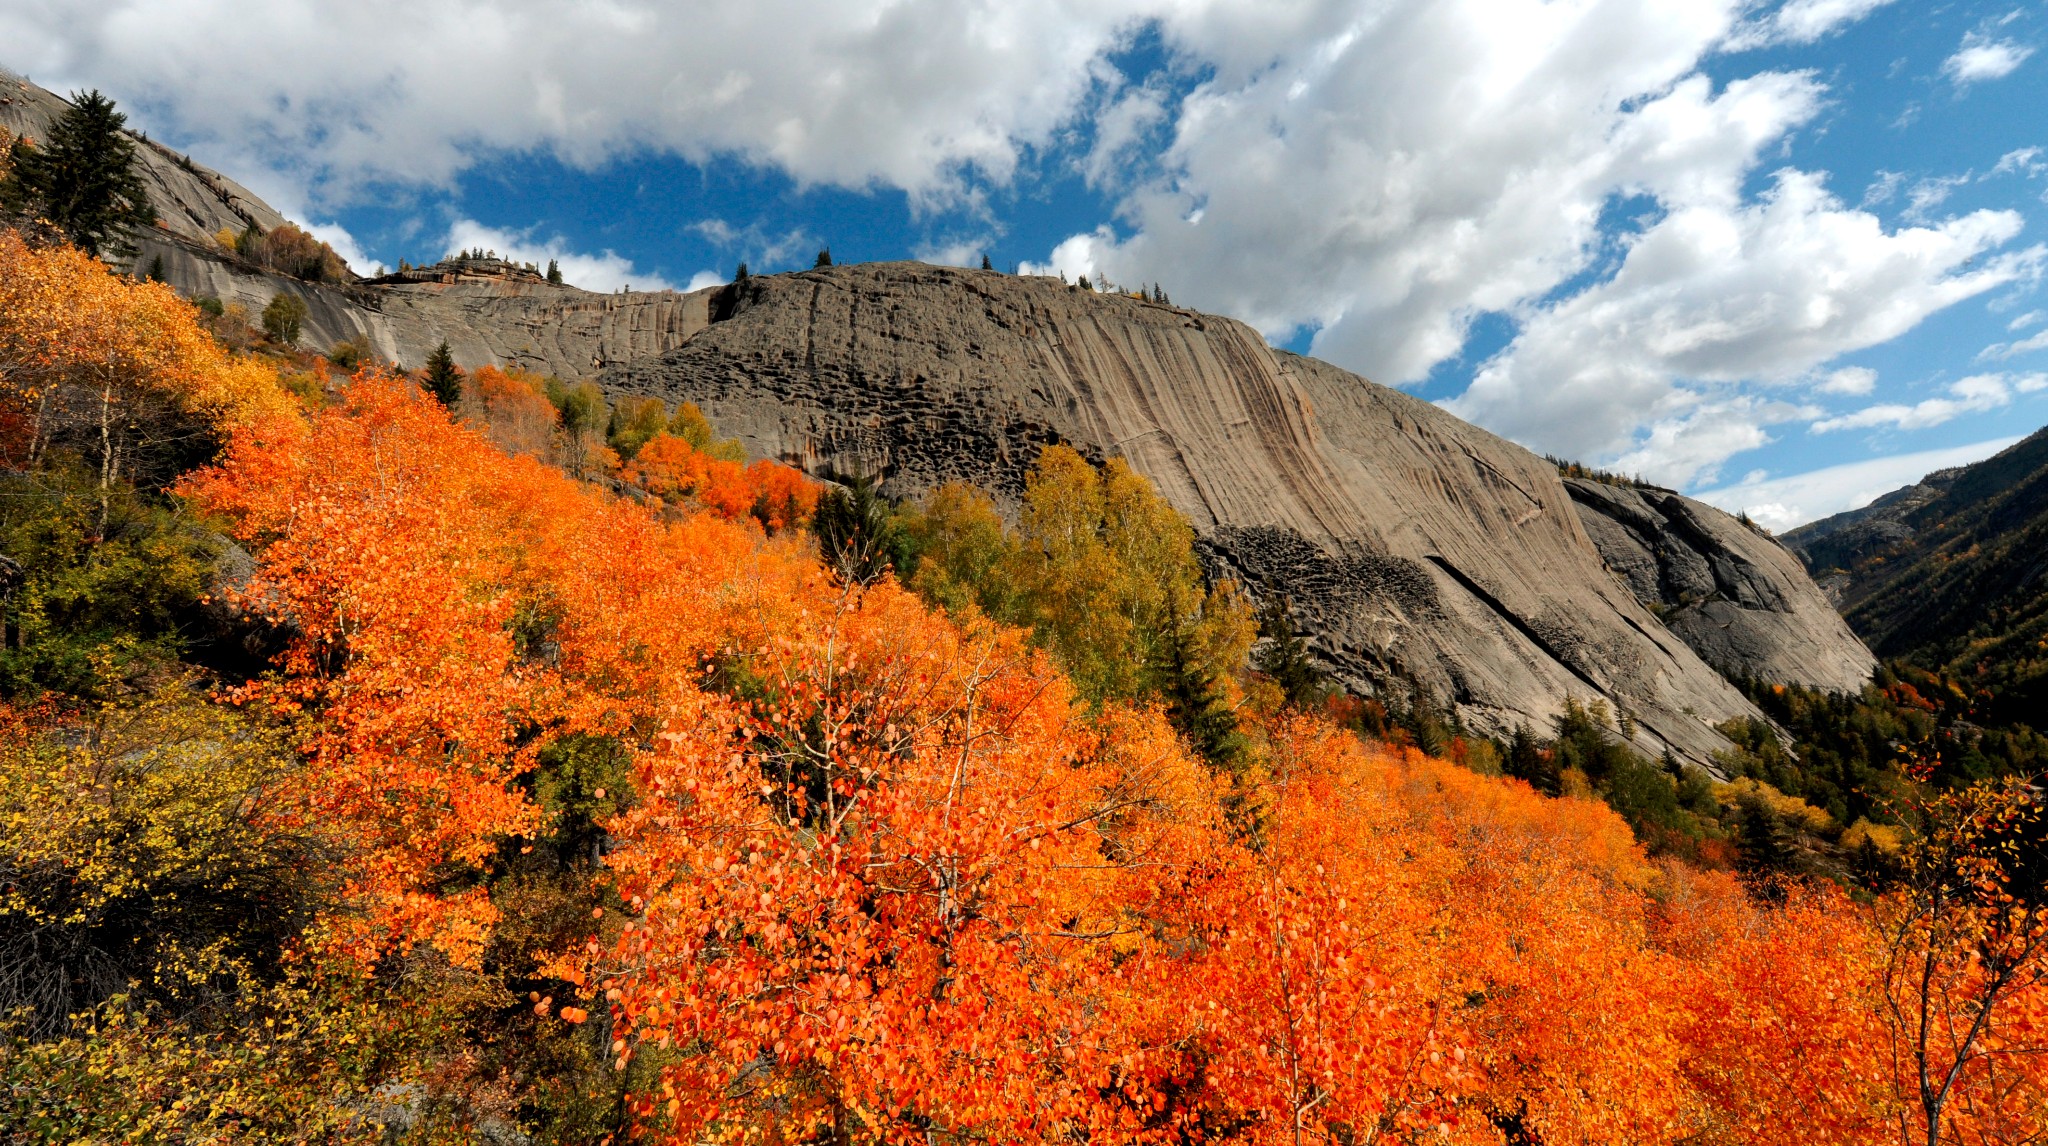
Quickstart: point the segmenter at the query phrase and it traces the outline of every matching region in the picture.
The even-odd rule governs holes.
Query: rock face
[[[1582,478],[1567,478],[1564,483],[1577,508],[1584,529],[1608,567],[1669,629],[1710,665],[1729,676],[1807,685],[1833,691],[1855,692],[1871,677],[1876,661],[1791,553],[1772,537],[1718,509],[1667,490],[1618,486]]]
[[[700,402],[725,433],[813,472],[872,472],[905,496],[957,477],[985,487],[1012,508],[1042,446],[1065,441],[1094,458],[1123,455],[1193,522],[1211,572],[1290,597],[1316,651],[1338,681],[1363,692],[1426,691],[1483,733],[1544,726],[1569,698],[1601,698],[1635,718],[1638,747],[1706,763],[1726,743],[1713,725],[1758,712],[1713,669],[1847,688],[1867,669],[1868,656],[1813,611],[1817,593],[1776,547],[1695,502],[1567,488],[1551,465],[1428,404],[1313,360],[1274,350],[1243,324],[1132,298],[1086,293],[1051,280],[906,264],[828,268],[702,291],[594,294],[501,266],[459,263],[344,285],[312,285],[233,262],[211,238],[219,229],[273,228],[286,220],[237,184],[150,143],[140,153],[163,226],[137,239],[140,266],[162,259],[167,280],[188,297],[210,296],[257,313],[280,291],[307,301],[301,344],[321,350],[347,338],[402,366],[415,367],[445,338],[460,365],[513,364],[568,379],[595,377],[610,391]],[[0,72],[0,125],[36,136],[64,106],[54,95]]]
[[[167,233],[210,244],[214,234],[225,227],[238,233],[252,225],[266,231],[287,222],[283,216],[236,182],[162,146],[138,137],[139,172],[149,186],[151,200],[158,212],[162,229]],[[42,139],[50,124],[69,107],[64,99],[0,68],[0,123],[11,135]]]
[[[1421,685],[1483,732],[1545,726],[1568,697],[1601,698],[1636,717],[1640,747],[1702,761],[1725,743],[1712,725],[1756,710],[1606,571],[1552,465],[1431,405],[1313,360],[1274,350],[1243,324],[1123,296],[1092,295],[1047,279],[901,263],[829,268],[756,280],[714,294],[710,324],[675,350],[600,373],[608,392],[697,401],[724,432],[740,436],[752,451],[813,470],[880,474],[891,493],[911,495],[947,479],[969,479],[1014,505],[1026,470],[1046,443],[1068,442],[1092,456],[1123,455],[1192,521],[1214,570],[1289,595],[1320,656],[1342,682],[1367,692]]]
[[[214,297],[258,314],[278,292],[299,295],[309,305],[300,345],[321,351],[342,340],[364,340],[378,358],[410,368],[421,366],[432,349],[445,338],[459,366],[514,365],[568,379],[590,377],[608,364],[654,355],[677,346],[708,322],[710,290],[686,294],[670,291],[598,294],[520,274],[478,273],[451,263],[446,274],[409,281],[376,280],[343,286],[312,284],[230,263],[211,247],[160,234],[138,238],[138,265],[163,257],[166,281],[188,297]]]

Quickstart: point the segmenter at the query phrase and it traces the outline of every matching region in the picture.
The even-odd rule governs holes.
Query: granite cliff
[[[456,259],[405,273],[324,285],[303,282],[241,264],[210,237],[221,228],[276,227],[283,217],[230,180],[150,143],[141,154],[163,225],[138,239],[138,266],[155,264],[179,291],[259,310],[281,291],[308,302],[302,344],[319,348],[354,339],[383,359],[414,367],[444,338],[465,367],[493,363],[597,381],[609,392],[695,401],[757,454],[791,461],[816,474],[870,473],[902,497],[954,478],[976,482],[1012,506],[1042,445],[1063,441],[1094,457],[1124,456],[1193,522],[1210,572],[1292,599],[1298,623],[1335,679],[1359,691],[1403,696],[1418,688],[1483,733],[1545,727],[1567,698],[1600,698],[1632,718],[1638,747],[1706,763],[1726,743],[1713,725],[1757,712],[1721,673],[1852,689],[1871,661],[1794,560],[1772,541],[1714,509],[1669,493],[1564,482],[1550,463],[1426,403],[1317,361],[1276,350],[1243,324],[1138,298],[1081,291],[1056,280],[903,263],[815,269],[695,292],[589,293],[490,259]],[[0,84],[0,125],[33,135],[63,106],[56,97],[10,77]]]
[[[969,480],[1014,503],[1026,469],[1044,443],[1067,442],[1093,456],[1123,455],[1193,522],[1212,571],[1293,598],[1298,622],[1338,680],[1367,692],[1423,687],[1480,731],[1545,726],[1567,697],[1603,698],[1635,719],[1639,746],[1704,762],[1723,741],[1712,725],[1756,711],[1688,642],[1645,607],[1627,576],[1613,575],[1589,535],[1581,506],[1550,463],[1424,402],[1314,360],[1275,350],[1243,324],[1132,297],[1085,292],[1052,280],[902,263],[828,268],[752,280],[707,295],[708,325],[673,351],[604,369],[598,380],[609,392],[694,401],[753,450],[819,471],[879,475],[890,492],[907,497],[947,479]],[[1669,553],[1672,586],[1711,586],[1688,607],[1695,641],[1739,668],[1795,669],[1802,678],[1852,687],[1867,656],[1790,557],[1719,512],[1689,502],[1689,559]],[[1782,649],[1767,649],[1774,623],[1797,616],[1802,628]]]

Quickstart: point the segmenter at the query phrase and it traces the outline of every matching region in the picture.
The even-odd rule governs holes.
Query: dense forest
[[[1048,448],[1013,519],[967,485],[895,505],[860,474],[825,484],[721,439],[701,412],[492,367],[461,371],[444,349],[412,373],[341,346],[324,355],[103,263],[56,226],[0,232],[0,1126],[21,1142],[1322,1141],[1344,1143],[2023,1143],[2048,1134],[2048,833],[2032,743],[1974,743],[1981,767],[1922,750],[1963,734],[1908,679],[1888,674],[1860,699],[1752,686],[1765,710],[1813,747],[1788,752],[1768,727],[1732,728],[1731,783],[1630,753],[1595,704],[1497,745],[1445,722],[1422,697],[1349,698],[1321,681],[1277,596],[1202,578],[1189,526],[1130,468]]]

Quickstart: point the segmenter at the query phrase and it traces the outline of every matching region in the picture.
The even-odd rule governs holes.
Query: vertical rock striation
[[[694,401],[754,451],[813,470],[881,474],[892,493],[911,495],[950,478],[972,480],[1012,506],[1042,445],[1065,441],[1094,456],[1122,455],[1194,523],[1211,566],[1253,587],[1288,593],[1321,658],[1341,681],[1365,691],[1422,686],[1482,732],[1544,726],[1569,697],[1602,698],[1636,718],[1639,746],[1703,762],[1725,743],[1712,725],[1756,710],[1605,570],[1570,495],[1550,464],[1427,403],[1316,361],[1274,350],[1243,324],[1130,297],[1083,292],[1051,280],[903,263],[837,267],[754,280],[713,295],[710,323],[676,350],[602,371],[608,391]]]

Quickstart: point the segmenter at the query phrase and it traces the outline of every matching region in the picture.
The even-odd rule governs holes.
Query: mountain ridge
[[[154,145],[141,152],[165,224],[138,239],[137,266],[154,266],[180,292],[258,311],[280,291],[307,301],[303,340],[316,347],[350,340],[383,360],[416,367],[443,340],[462,366],[501,365],[599,383],[607,394],[695,401],[755,452],[819,473],[874,472],[902,497],[952,478],[971,480],[1012,505],[1039,446],[1066,441],[1092,457],[1123,456],[1193,523],[1211,572],[1292,597],[1323,661],[1345,686],[1378,695],[1419,688],[1475,730],[1505,737],[1519,725],[1541,730],[1573,700],[1603,699],[1630,719],[1638,747],[1713,768],[1728,742],[1715,725],[1761,715],[1722,673],[1853,690],[1874,664],[1793,560],[1722,512],[1665,491],[1618,496],[1566,486],[1551,463],[1411,396],[1273,347],[1243,323],[1131,296],[1086,292],[1054,280],[901,262],[797,271],[691,292],[588,292],[464,257],[383,279],[311,284],[241,264],[212,240],[207,224],[230,218],[261,227],[286,221],[235,184]],[[46,93],[0,108],[0,120],[38,131],[63,102]]]

